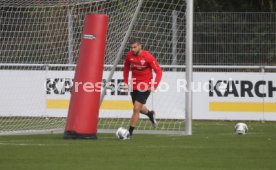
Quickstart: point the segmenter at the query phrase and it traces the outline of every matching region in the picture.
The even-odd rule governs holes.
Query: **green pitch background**
[[[114,134],[98,134],[99,140],[62,140],[63,135],[40,135],[18,136],[0,136],[0,170],[99,170],[101,169],[106,170],[163,170],[171,170],[175,169],[188,170],[276,170],[276,122],[246,122],[249,127],[249,133],[246,135],[237,135],[233,133],[233,127],[236,122],[214,121],[193,121],[193,136],[147,135],[135,135],[132,140],[124,141],[120,141],[116,139]]]

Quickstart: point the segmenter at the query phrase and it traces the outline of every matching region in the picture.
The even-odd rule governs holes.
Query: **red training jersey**
[[[151,85],[155,90],[157,88],[159,83],[160,83],[162,75],[162,69],[161,69],[159,64],[150,52],[143,50],[142,50],[140,55],[136,56],[131,51],[126,54],[126,58],[125,59],[123,73],[124,79],[124,83],[128,84],[129,71],[131,70],[132,72],[132,77],[131,88],[134,90],[147,90],[151,89]],[[155,79],[153,83],[152,82],[153,76],[152,71],[153,69],[156,75]]]

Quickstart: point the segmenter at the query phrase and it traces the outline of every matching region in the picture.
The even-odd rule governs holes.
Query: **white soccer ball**
[[[124,140],[128,139],[128,138],[130,135],[129,131],[126,129],[122,127],[118,128],[118,130],[116,132],[116,137],[119,139]]]
[[[247,133],[248,131],[248,126],[244,123],[240,123],[242,122],[238,123],[237,123],[234,128],[235,128],[235,132],[240,135],[243,135]]]

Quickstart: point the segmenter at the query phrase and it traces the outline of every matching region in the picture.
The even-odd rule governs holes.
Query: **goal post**
[[[137,127],[136,133],[191,135],[192,105],[192,92],[186,92],[182,86],[178,92],[177,83],[183,85],[184,81],[192,81],[192,30],[193,10],[188,8],[193,8],[191,0],[174,0],[170,1],[148,0],[135,0],[131,1],[119,0],[101,0],[51,1],[27,1],[11,0],[0,7],[0,42],[0,90],[1,94],[0,101],[0,135],[6,134],[43,133],[62,133],[64,129],[72,87],[75,66],[78,56],[84,17],[88,13],[101,13],[109,16],[109,21],[103,74],[104,90],[101,97],[102,103],[99,116],[98,128],[100,132],[114,132],[119,126],[127,127],[132,113],[132,104],[129,94],[119,90],[122,82],[122,66],[125,54],[128,50],[128,39],[133,38],[139,38],[143,44],[143,48],[151,52],[160,64],[164,72],[159,91],[150,95],[147,104],[148,108],[156,110],[159,124],[157,129],[153,129],[150,122],[142,115]],[[168,84],[169,91],[164,90]]]
[[[186,119],[185,130],[187,135],[192,135],[192,108],[193,94],[192,90],[193,74],[193,0],[189,0],[187,1],[186,20],[186,31],[187,29],[186,38],[186,73],[187,89],[185,97],[186,101],[185,106],[185,111]]]

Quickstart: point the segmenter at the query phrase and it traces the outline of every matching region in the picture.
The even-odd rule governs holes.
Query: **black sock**
[[[129,130],[130,136],[132,136],[133,132],[133,130],[136,128],[131,126],[130,125]]]
[[[149,118],[152,123],[153,121],[153,111],[148,111],[147,115]]]

